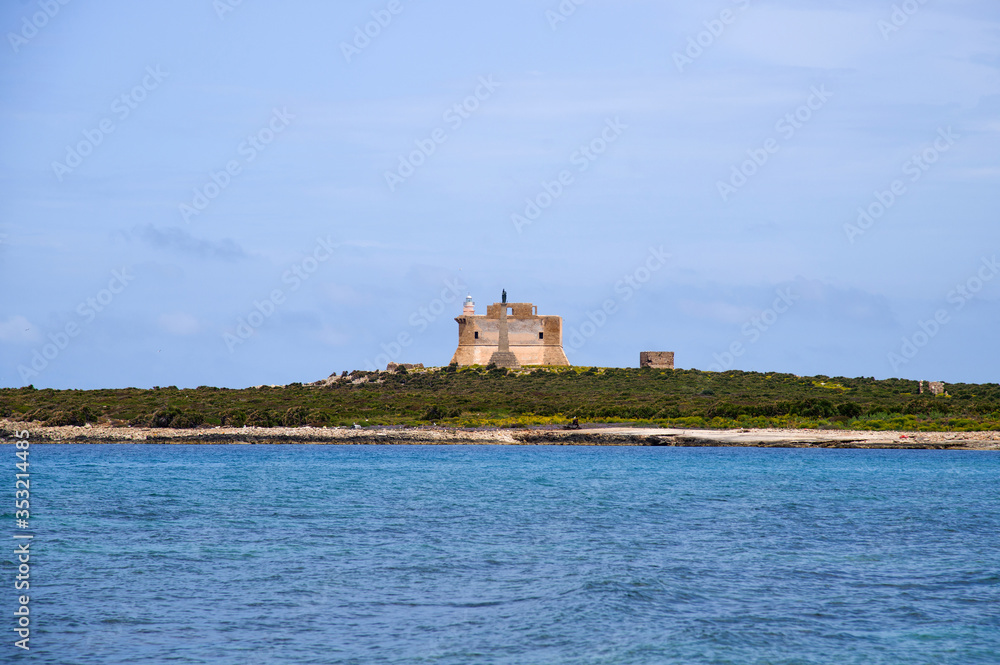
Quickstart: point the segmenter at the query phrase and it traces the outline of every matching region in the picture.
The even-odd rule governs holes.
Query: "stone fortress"
[[[498,367],[514,369],[527,365],[570,366],[562,345],[562,317],[552,315],[538,315],[537,307],[530,303],[507,303],[505,290],[500,302],[488,305],[486,315],[477,315],[471,294],[465,299],[462,315],[455,319],[459,326],[459,342],[451,362],[461,366],[494,364]],[[640,367],[674,369],[674,352],[640,352]]]
[[[458,346],[450,362],[459,366],[486,366],[491,364],[508,369],[518,369],[522,366],[570,366],[562,344],[562,317],[553,315],[539,315],[536,306],[531,303],[508,303],[503,290],[502,300],[487,306],[486,315],[477,315],[471,294],[465,298],[462,315],[454,319],[459,325]],[[639,368],[675,370],[673,351],[642,351],[639,355]],[[919,381],[919,394],[927,391],[936,396],[941,395],[948,396],[943,382],[931,382]],[[387,371],[395,371],[400,367],[407,369],[424,369],[422,364],[401,364],[391,361],[387,366]]]
[[[507,303],[505,292],[502,301],[488,305],[486,315],[477,315],[471,295],[466,298],[461,316],[455,318],[459,325],[459,342],[451,361],[461,366],[495,364],[502,367],[515,367],[519,365],[543,365],[568,366],[569,362],[562,347],[562,318],[558,316],[540,316],[537,312],[537,307],[530,303]],[[503,354],[507,353],[513,354],[513,359]]]

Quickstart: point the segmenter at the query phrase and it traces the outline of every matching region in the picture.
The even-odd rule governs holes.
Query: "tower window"
[[[477,339],[479,338],[479,333],[477,330],[474,334],[474,338]]]
[[[540,340],[543,339],[544,332],[539,332],[538,335],[538,337]]]

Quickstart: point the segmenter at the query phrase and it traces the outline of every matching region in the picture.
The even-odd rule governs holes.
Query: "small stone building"
[[[674,352],[663,352],[648,351],[644,352],[640,352],[640,368],[674,369]]]
[[[929,391],[934,395],[947,395],[943,382],[936,382],[932,381],[928,383]],[[925,382],[921,380],[919,383],[919,393],[924,394],[924,386]]]
[[[562,347],[562,317],[552,315],[540,316],[537,312],[537,307],[530,303],[494,303],[488,306],[485,315],[475,315],[475,305],[470,295],[466,298],[462,315],[455,319],[459,326],[459,342],[451,361],[461,366],[476,365],[487,365],[499,347],[501,307],[506,308],[507,314],[506,318],[510,352],[514,353],[520,365],[570,365]]]

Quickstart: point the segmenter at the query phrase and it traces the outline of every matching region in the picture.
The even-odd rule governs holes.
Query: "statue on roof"
[[[507,302],[507,295],[505,290],[503,290],[502,293],[502,304],[506,304]]]

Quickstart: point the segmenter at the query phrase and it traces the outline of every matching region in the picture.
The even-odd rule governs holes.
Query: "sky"
[[[470,293],[480,314],[506,290],[510,301],[535,303],[540,314],[563,316],[564,350],[574,366],[635,367],[640,351],[674,351],[678,368],[997,383],[1000,307],[1000,5],[994,0],[817,1],[509,0],[494,2],[182,0],[160,3],[11,0],[0,12],[0,387],[72,388],[244,386],[314,381],[345,370],[383,368],[388,361],[446,365],[455,351],[462,300]]]

